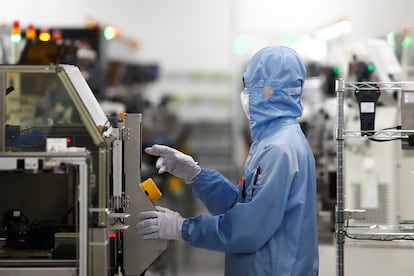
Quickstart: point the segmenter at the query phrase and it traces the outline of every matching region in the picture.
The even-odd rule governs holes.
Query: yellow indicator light
[[[127,116],[127,114],[123,112],[122,112],[118,114],[118,117],[122,119],[126,118]]]
[[[31,24],[27,27],[25,35],[26,39],[30,40],[35,38],[36,36],[36,31],[33,25]]]
[[[42,41],[50,41],[51,39],[51,35],[49,31],[45,29],[41,30],[41,31],[39,35],[39,40]]]

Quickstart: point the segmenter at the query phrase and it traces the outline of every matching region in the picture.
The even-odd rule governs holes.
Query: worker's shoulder
[[[261,147],[263,154],[267,155],[268,154],[280,154],[278,155],[285,153],[289,155],[290,154],[304,151],[304,147],[307,141],[303,141],[300,137],[298,137],[294,135],[288,138],[280,139],[274,137],[274,139],[268,139],[263,143]]]
[[[290,150],[291,146],[288,142],[279,140],[275,140],[271,141],[267,142],[269,143],[264,143],[262,146],[262,152],[264,155],[273,154],[280,154],[291,151]]]

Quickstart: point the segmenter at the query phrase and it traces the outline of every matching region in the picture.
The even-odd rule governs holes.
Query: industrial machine
[[[0,274],[19,275],[143,275],[145,271],[168,246],[165,240],[143,240],[135,229],[139,212],[153,209],[154,205],[141,188],[141,114],[121,114],[113,119],[105,115],[78,68],[71,65],[0,65],[0,121]]]

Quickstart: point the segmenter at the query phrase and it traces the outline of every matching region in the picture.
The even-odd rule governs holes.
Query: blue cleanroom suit
[[[244,167],[243,184],[234,185],[217,171],[206,168],[202,168],[200,173],[192,184],[194,192],[203,202],[213,216],[201,216],[185,219],[182,228],[182,237],[192,245],[197,247],[225,252],[225,274],[234,276],[251,275],[293,276],[318,275],[317,198],[314,156],[296,119],[302,115],[301,95],[306,73],[304,66],[297,54],[292,49],[285,47],[268,47],[259,51],[251,60],[244,74],[244,78],[249,96],[250,129],[253,141]],[[264,97],[264,86],[272,87],[273,94],[270,98]]]

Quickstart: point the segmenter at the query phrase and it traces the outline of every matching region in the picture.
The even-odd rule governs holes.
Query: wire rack
[[[344,140],[347,138],[360,138],[369,139],[377,141],[389,141],[399,139],[405,139],[414,134],[414,130],[392,129],[362,131],[360,130],[345,130],[344,125],[344,97],[345,91],[368,90],[398,92],[404,89],[409,90],[414,92],[414,82],[348,82],[341,79],[336,80],[337,116],[336,138],[337,146],[337,196],[335,226],[336,258],[336,268],[337,276],[344,276],[344,249],[345,237],[354,239],[375,240],[414,240],[414,225],[407,226],[388,226],[382,225],[351,227],[346,224],[346,215],[344,209],[344,193],[343,158]]]

